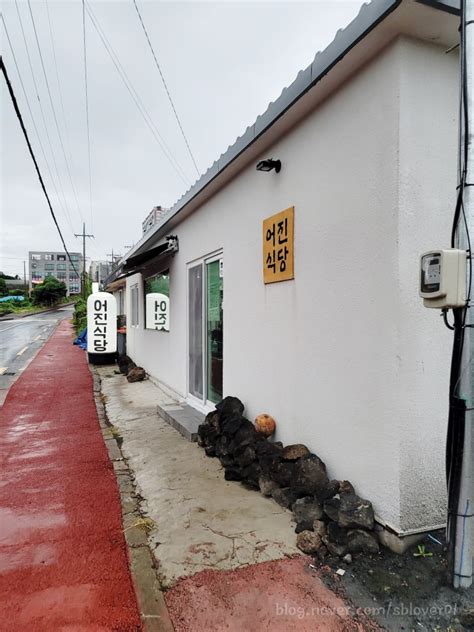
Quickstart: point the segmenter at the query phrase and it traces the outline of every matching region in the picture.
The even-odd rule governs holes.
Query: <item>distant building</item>
[[[112,270],[112,263],[104,261],[92,261],[90,265],[89,272],[90,277],[93,282],[104,283],[105,279],[111,274]]]
[[[160,206],[155,206],[148,215],[142,223],[142,233],[143,235],[148,232],[151,228],[159,222],[163,216],[168,210]]]
[[[82,255],[79,253],[70,253],[71,258],[73,265],[65,252],[37,251],[29,251],[29,287],[30,291],[36,285],[44,281],[47,276],[52,276],[66,284],[68,295],[77,294],[81,293],[81,280],[80,275],[82,271]]]

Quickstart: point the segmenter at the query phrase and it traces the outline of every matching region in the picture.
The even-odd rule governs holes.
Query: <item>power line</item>
[[[131,83],[121,63],[102,29],[89,4],[90,3],[86,3],[86,9],[90,19],[110,57],[126,88],[155,139],[173,168],[186,186],[190,185],[189,180],[170,150],[152,120],[144,105],[135,89]]]
[[[10,82],[3,59],[3,56],[0,56],[0,66],[5,79],[10,96],[18,119],[22,130],[32,159],[43,191],[47,201],[49,209],[58,232],[65,251],[68,257],[72,267],[78,276],[80,276],[74,264],[68,251],[60,228],[57,220],[49,197],[35,156],[25,127],[18,105],[11,82]]]
[[[69,223],[72,232],[74,233],[74,229],[71,221],[69,215],[65,213],[54,178],[53,178],[51,170],[41,139],[30,104],[19,68],[16,57],[9,34],[3,14],[0,14],[7,38],[7,39],[22,89],[32,122],[46,166],[48,173],[56,194],[56,196],[61,207],[61,209]]]
[[[52,23],[50,15],[48,0],[44,3],[46,4],[48,23],[54,62],[56,79],[57,83],[63,121],[66,139],[66,145],[68,152],[70,162],[74,170],[74,165],[69,138],[69,133],[62,92],[57,61],[56,51],[53,32]],[[75,228],[71,227],[73,234]]]
[[[87,132],[88,154],[89,191],[90,212],[91,220],[91,227],[93,227],[92,198],[91,160],[90,137],[89,112],[88,87],[87,61],[86,44],[86,33],[85,10],[85,2],[82,0],[83,37],[84,70],[85,86],[85,94],[86,114]]]
[[[42,102],[39,95],[39,91],[32,63],[27,40],[17,0],[15,0],[15,4],[18,17],[27,55],[30,70],[35,90],[36,97],[38,101],[49,147],[52,157],[56,175],[62,195],[63,201],[60,203],[71,225],[72,223],[68,206],[58,168],[47,125]]]
[[[185,143],[195,168],[199,176],[201,175],[187,138],[178,115],[170,93],[165,79],[151,42],[136,0],[133,0],[134,5],[140,21],[147,41],[164,86],[166,92]]]
[[[59,139],[71,186],[79,215],[83,219],[82,213],[78,201],[75,186],[72,177],[61,134],[53,101],[45,67],[40,44],[32,9],[30,0],[28,0],[28,5],[35,36],[37,46],[47,90]]]

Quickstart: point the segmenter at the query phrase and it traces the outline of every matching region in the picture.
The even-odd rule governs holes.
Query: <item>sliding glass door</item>
[[[188,317],[189,325],[189,393],[198,399],[203,400],[204,389],[203,388],[203,265],[200,264],[189,269],[189,313]]]
[[[223,263],[222,254],[212,258],[204,259],[188,268],[188,290],[189,304],[188,315],[189,323],[188,356],[189,376],[189,394],[203,405],[210,405],[222,399],[223,391],[222,385],[223,375]]]

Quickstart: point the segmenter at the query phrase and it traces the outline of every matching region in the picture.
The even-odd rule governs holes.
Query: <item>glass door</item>
[[[203,400],[204,389],[203,388],[203,278],[203,265],[199,264],[189,269],[188,274],[189,309],[188,313],[189,327],[188,337],[189,373],[189,393],[198,399]]]
[[[188,269],[188,388],[190,398],[195,405],[209,407],[222,399],[223,391],[223,264],[222,254],[211,258],[204,259],[199,263],[192,264]]]
[[[207,399],[209,402],[216,403],[222,399],[223,355],[223,273],[222,258],[206,263],[207,275],[207,298],[206,302],[207,310],[207,353],[206,357],[207,371]]]

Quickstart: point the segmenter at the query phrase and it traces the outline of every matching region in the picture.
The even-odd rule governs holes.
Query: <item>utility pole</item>
[[[106,254],[106,257],[111,257],[112,271],[113,271],[116,260],[120,260],[122,257],[122,255],[120,254],[114,254],[113,248],[112,251],[113,252]]]
[[[448,446],[448,460],[450,464],[448,478],[449,500],[448,531],[450,574],[455,588],[467,588],[472,585],[473,577],[474,495],[473,459],[474,437],[474,370],[472,362],[474,353],[474,300],[469,296],[474,289],[474,268],[474,137],[474,0],[461,0],[460,57],[461,113],[460,120],[459,173],[457,214],[458,220],[455,237],[456,247],[467,251],[468,300],[465,308],[455,310],[455,334],[451,375],[451,417]]]
[[[24,275],[24,292],[26,296],[26,286],[27,288],[26,281],[26,263],[27,262],[23,261]]]
[[[90,234],[86,234],[85,229],[85,221],[83,224],[83,230],[81,234],[75,234],[76,237],[82,237],[83,243],[83,264],[82,287],[82,295],[85,299],[86,285],[86,250],[85,241],[86,237],[90,238],[94,238],[94,235]]]

